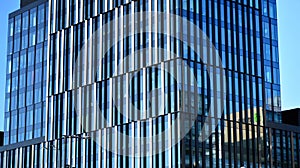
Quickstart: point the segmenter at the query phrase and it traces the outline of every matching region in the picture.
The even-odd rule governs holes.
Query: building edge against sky
[[[210,1],[206,0],[198,1],[160,1],[143,0],[135,1],[115,1],[111,4],[107,1],[67,1],[54,0],[50,1],[36,1],[10,14],[8,42],[8,59],[5,118],[5,146],[0,149],[0,167],[23,165],[37,165],[62,166],[69,165],[77,167],[94,166],[134,165],[173,166],[221,167],[241,166],[252,167],[275,165],[280,167],[299,166],[299,128],[281,125],[281,112],[278,52],[278,43],[276,9],[276,2],[272,0],[228,1]],[[179,15],[195,23],[209,36],[225,63],[227,93],[224,105],[224,113],[217,128],[206,142],[198,142],[199,131],[206,117],[207,106],[212,102],[207,98],[210,93],[206,69],[219,70],[204,64],[181,42],[170,38],[171,43],[162,35],[138,34],[124,40],[108,53],[102,63],[95,56],[97,70],[101,67],[101,73],[91,82],[83,79],[93,79],[92,73],[77,79],[72,72],[73,60],[78,59],[83,40],[92,32],[96,32],[103,24],[111,20],[116,16],[128,14],[134,11],[153,11],[168,12]],[[164,128],[177,117],[181,116],[179,101],[181,92],[173,84],[172,77],[163,78],[159,66],[173,67],[179,73],[178,58],[165,61],[163,55],[155,55],[145,54],[146,64],[152,58],[157,61],[157,67],[133,62],[133,71],[136,66],[141,66],[145,69],[139,77],[133,79],[132,95],[123,94],[121,85],[117,85],[117,94],[131,97],[117,97],[121,104],[125,104],[120,111],[129,115],[123,118],[119,111],[114,109],[111,102],[113,98],[111,92],[114,63],[137,50],[154,45],[174,49],[175,53],[182,54],[182,59],[195,69],[195,74],[199,82],[196,93],[202,105],[199,109],[198,118],[189,134],[170,150],[150,157],[133,158],[114,154],[103,149],[119,137],[105,135],[113,128],[123,131],[132,136],[139,134],[151,135]],[[163,113],[151,118],[148,123],[143,123],[133,110],[124,107],[131,100],[140,107],[147,106],[147,102],[140,95],[147,96],[149,90],[162,86],[162,82],[171,96],[165,98],[167,108]],[[102,121],[88,122],[90,118],[97,118],[97,114],[84,106],[90,101],[99,106],[109,121],[108,126]],[[99,136],[103,145],[82,138],[64,140],[62,135],[86,135],[87,132]],[[129,65],[115,80],[122,84],[132,73]],[[77,93],[72,90],[74,82],[70,79],[77,80],[79,91],[79,109],[73,99]],[[130,143],[115,141],[118,147],[122,142],[126,146],[124,150],[129,150]],[[118,29],[111,27],[116,32],[121,33]],[[139,81],[141,86],[147,86],[147,88],[138,87]],[[181,29],[175,26],[175,31]],[[286,148],[280,148],[284,143]],[[82,67],[88,66],[83,62]],[[154,148],[156,144],[149,144]],[[100,49],[105,46],[96,46]],[[158,94],[156,98],[164,95]],[[137,147],[132,143],[132,148]],[[132,121],[126,118],[132,117]]]
[[[10,144],[43,136],[45,129],[41,127],[45,124],[44,115],[46,103],[46,76],[47,56],[48,22],[48,1],[36,1],[28,6],[24,7],[17,11],[10,14],[8,37],[7,58],[7,65],[5,105],[5,144]],[[33,4],[37,8],[30,8]]]

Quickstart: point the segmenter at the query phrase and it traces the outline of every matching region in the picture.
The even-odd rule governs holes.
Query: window
[[[13,77],[12,80],[12,92],[16,91],[18,87],[18,77],[16,76],[17,77]]]
[[[41,107],[39,107],[35,109],[35,114],[34,119],[35,117],[34,123],[37,124],[42,122],[41,118],[42,114],[42,112]]]
[[[26,68],[26,52],[21,52],[20,61],[20,69]]]
[[[278,34],[277,29],[277,25],[272,24],[271,26],[272,36],[273,41],[274,40],[278,40],[278,36],[277,32]]]
[[[206,14],[206,0],[202,0],[202,15],[205,16]]]
[[[28,70],[27,75],[27,86],[29,86],[33,85],[34,81],[34,71],[32,70]]]
[[[263,0],[263,14],[264,16],[268,16],[268,4],[267,0]]]
[[[14,30],[14,19],[13,18],[9,20],[9,31],[8,29],[9,33],[8,32],[9,36],[13,36]]]
[[[278,49],[276,46],[272,46],[272,54],[273,62],[279,62]]]
[[[11,59],[11,56],[8,56],[7,59],[7,66],[6,70],[7,74],[10,74],[11,72],[11,63],[12,63],[10,59]]]
[[[18,71],[19,67],[18,69],[19,65],[19,59],[18,54],[14,54],[15,59],[14,57],[13,60],[13,72],[14,72]]]
[[[39,28],[37,34],[38,32],[37,43],[43,42],[41,41],[44,41],[44,29],[45,28],[41,27]]]
[[[38,83],[42,81],[42,68],[37,68],[35,71],[35,83]]]
[[[16,36],[18,37],[15,37],[14,42],[14,52],[18,52],[20,49],[20,45],[21,39],[20,41],[20,36]]]
[[[190,12],[194,12],[195,10],[193,9],[195,9],[194,5],[194,1],[189,1],[190,5]]]
[[[34,103],[37,103],[41,101],[41,87],[39,87],[35,89],[34,99]]]
[[[272,102],[272,94],[270,93],[272,93],[271,89],[267,88],[266,89],[266,106],[267,110],[271,110]]]
[[[280,84],[280,73],[278,68],[273,68],[273,73],[274,83],[276,84]]]
[[[264,44],[264,59],[271,61],[271,57],[270,46],[269,44]]]
[[[19,108],[20,108],[24,107],[25,103],[25,92],[21,92],[20,94],[19,92]]]
[[[24,12],[22,15],[22,31],[27,31],[28,29],[29,20],[28,16],[28,12]]]
[[[13,110],[17,108],[17,95],[15,94],[16,95],[12,95],[11,98],[11,110]]]
[[[269,5],[269,16],[272,18],[276,19],[277,17],[277,9],[276,11],[277,7],[276,9],[276,4],[272,2],[270,2]]]
[[[261,55],[259,54],[261,54],[260,49],[261,45],[260,44],[260,38],[258,36],[256,39],[256,44],[257,54]]]
[[[37,21],[36,16],[36,8],[32,9],[30,11],[30,26],[31,28],[35,26],[36,26],[36,19]]]
[[[34,48],[30,48],[28,52],[28,66],[33,66],[34,64]]]
[[[12,114],[11,119],[11,128],[12,130],[17,129],[17,116],[16,111],[12,112],[15,114]]]
[[[42,62],[43,61],[42,56],[43,58],[43,45],[38,45],[36,51],[36,56],[35,59],[36,57],[35,61],[37,65],[38,64]]]
[[[24,88],[26,83],[26,76],[25,75],[27,74],[23,73],[21,74],[20,75],[20,84],[19,85],[20,89]]]
[[[30,32],[29,35],[29,46],[32,46],[36,44],[36,32],[34,31],[35,32]]]
[[[27,107],[28,105],[32,105],[33,99],[32,101],[33,97],[33,91],[31,90],[29,91],[27,91],[26,99],[26,103]]]
[[[45,17],[45,13],[44,4],[43,4],[39,6],[38,7],[38,17],[37,21],[38,19],[38,24],[43,23],[44,23]]]
[[[243,26],[242,17],[243,16],[242,13],[241,9],[242,11],[241,6],[238,6],[238,22],[240,23],[238,23],[241,28]]]
[[[30,109],[27,111],[26,120],[26,125],[27,127],[31,125],[33,125],[33,111],[34,110]]]
[[[12,52],[13,48],[13,41],[14,40],[10,39],[9,38],[7,48],[7,52],[8,54],[12,54],[13,50]]]
[[[26,32],[22,34],[22,44],[21,48],[22,50],[28,47],[28,33]]]
[[[6,93],[10,93],[10,90],[11,80],[9,76],[8,79],[6,81]]]
[[[21,15],[19,15],[15,17],[15,34],[16,34],[21,32]]]
[[[269,23],[267,22],[263,22],[263,34],[265,38],[270,38],[270,34]]]
[[[25,115],[24,111],[20,113],[19,116],[19,128],[21,128],[25,127]]]
[[[265,66],[265,81],[271,83],[272,81],[271,67],[267,66]]]
[[[10,97],[7,97],[5,101],[5,112],[8,112],[10,109]]]
[[[261,61],[259,60],[257,60],[257,76],[261,77],[261,68],[262,70],[261,65]]]

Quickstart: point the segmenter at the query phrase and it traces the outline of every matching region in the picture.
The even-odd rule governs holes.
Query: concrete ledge
[[[41,138],[37,138],[30,140],[21,142],[13,144],[7,145],[0,147],[0,152],[1,152],[14,149],[28,146],[41,143],[45,141],[45,137],[39,137]]]

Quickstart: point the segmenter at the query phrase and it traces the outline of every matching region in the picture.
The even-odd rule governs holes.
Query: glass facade
[[[0,150],[0,167],[152,167],[299,167],[300,159],[300,131],[296,129],[273,128],[267,123],[281,123],[281,97],[280,89],[276,0],[139,0],[135,1],[129,0],[51,0],[34,2],[31,7],[9,15],[9,23],[7,61],[5,123],[5,138],[6,150]],[[183,41],[161,34],[154,34],[149,30],[160,29],[180,34],[185,39],[195,39],[190,45],[197,47],[197,43],[204,43],[205,39],[196,39],[190,27],[183,27],[179,22],[163,24],[163,20],[157,19],[149,20],[149,25],[142,25],[142,18],[124,18],[102,29],[103,26],[121,16],[125,16],[136,12],[161,12],[178,15],[188,20],[202,30],[212,42],[221,58],[221,62],[208,56],[213,52],[205,44],[200,46],[201,53],[196,53]],[[154,136],[164,130],[177,118],[189,119],[185,112],[197,111],[197,118],[188,134],[177,143],[165,151],[161,151],[160,143],[129,141],[113,133],[115,129],[129,136]],[[214,111],[223,109],[223,114],[218,118],[213,118],[213,124],[206,129],[213,130],[208,139],[202,142],[197,141],[212,105]],[[179,125],[174,132],[164,135],[169,138],[154,140],[170,144],[178,139],[183,125]],[[214,91],[208,71],[215,75],[216,87],[225,88],[226,94]],[[111,152],[106,148],[113,148],[117,151],[139,151],[132,157]],[[102,56],[103,51],[114,37],[121,39]],[[197,80],[196,84],[188,77],[189,71],[181,64],[187,64]],[[153,51],[154,46],[171,51],[175,56],[159,51]],[[131,32],[142,27],[146,33],[139,33],[128,36]],[[89,47],[84,48],[89,38],[96,34],[97,39],[90,42]],[[85,139],[80,137],[87,136],[98,137],[95,139]],[[143,49],[143,55],[134,54]],[[65,135],[78,137],[65,139]],[[160,102],[165,107],[159,111]],[[217,98],[221,97],[222,102],[216,102]],[[124,23],[134,23],[129,27]],[[184,92],[192,96],[184,97]],[[150,105],[151,111],[146,110]]]
[[[8,46],[7,57],[7,73],[6,77],[7,81],[6,85],[5,128],[5,145],[9,145],[31,139],[44,136],[45,132],[45,121],[42,116],[45,116],[46,96],[46,84],[47,80],[46,76],[47,70],[47,50],[48,32],[46,31],[48,28],[48,12],[48,2],[46,1],[30,9],[24,10],[20,9],[17,13],[12,13],[9,18]]]

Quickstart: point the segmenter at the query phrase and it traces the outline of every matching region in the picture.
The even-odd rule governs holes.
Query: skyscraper
[[[21,9],[10,14],[8,36],[6,106],[5,111],[5,146],[0,148],[0,167],[133,167],[286,167],[299,166],[299,142],[300,132],[295,128],[280,127],[281,115],[276,1],[272,0],[176,0],[172,1],[162,0],[83,0],[37,0],[21,2]],[[277,143],[286,144],[281,149]]]

